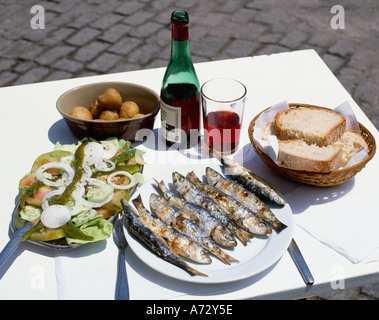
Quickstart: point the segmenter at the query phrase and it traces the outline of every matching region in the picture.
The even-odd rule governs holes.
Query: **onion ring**
[[[84,187],[80,187],[73,192],[72,196],[75,202],[75,207],[71,210],[71,214],[74,215],[80,212],[80,210],[84,208],[82,207],[89,208],[98,208],[103,206],[113,199],[114,193],[110,194],[103,202],[94,202],[84,199],[83,197],[85,193],[85,189]],[[90,179],[92,180],[87,182],[92,185],[99,185],[103,183],[106,184],[106,183],[101,181],[97,179]],[[96,180],[98,181],[93,181]]]
[[[115,167],[116,166],[114,162],[108,159],[104,159],[101,161],[95,162],[94,165],[97,171],[101,171],[106,172],[113,170]],[[109,164],[110,166],[106,165]]]
[[[49,186],[58,187],[65,185],[68,185],[72,181],[74,176],[74,172],[73,168],[66,164],[61,162],[51,162],[43,165],[39,167],[36,173],[36,178],[40,181]],[[43,172],[47,170],[53,168],[57,168],[65,171],[68,175],[61,179],[57,181],[52,181],[43,176]]]
[[[71,219],[71,215],[70,212],[67,207],[60,205],[52,205],[42,211],[41,217],[41,221],[43,225],[49,228],[57,228],[67,223]]]
[[[66,189],[65,187],[61,187],[61,188],[52,191],[46,194],[41,203],[41,206],[43,210],[44,210],[50,206],[48,200],[52,197],[56,195],[61,195],[64,191]]]
[[[84,154],[85,154],[83,161],[83,165],[88,165],[88,166],[92,165],[96,162],[100,161],[103,159],[104,151],[103,147],[98,143],[94,142],[90,142],[85,146],[84,150]]]
[[[107,180],[108,184],[112,185],[115,189],[121,189],[123,190],[131,188],[135,184],[135,180],[133,176],[129,172],[123,171],[116,171],[109,175]],[[112,182],[112,178],[118,175],[122,175],[126,176],[130,179],[130,183],[127,185],[119,185]]]
[[[100,142],[103,147],[104,151],[103,152],[103,158],[107,159],[111,159],[117,152],[117,147],[112,142],[108,141],[102,141]]]

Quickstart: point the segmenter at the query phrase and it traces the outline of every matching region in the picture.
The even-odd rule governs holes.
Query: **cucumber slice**
[[[104,201],[114,192],[114,188],[110,185],[109,185],[105,183],[98,185],[90,186],[87,188],[87,192],[85,198],[86,200],[91,202],[100,203]]]
[[[42,213],[42,209],[41,208],[28,205],[26,205],[20,212],[20,217],[25,220],[31,222],[38,218],[41,214]]]

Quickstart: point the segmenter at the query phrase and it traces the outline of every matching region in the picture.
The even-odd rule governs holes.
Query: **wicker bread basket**
[[[361,124],[359,123],[361,133],[367,144],[369,149],[368,158],[357,164],[348,168],[330,172],[331,173],[324,173],[304,171],[290,169],[279,166],[262,150],[253,137],[253,133],[256,120],[258,119],[261,113],[251,120],[248,130],[248,134],[251,142],[256,152],[268,167],[283,176],[292,180],[311,185],[325,187],[338,185],[345,182],[354,176],[363,169],[368,162],[372,159],[376,151],[376,145],[375,140],[371,133]],[[289,108],[312,107],[327,109],[323,107],[319,107],[307,104],[290,103]],[[261,112],[268,110],[268,109]]]

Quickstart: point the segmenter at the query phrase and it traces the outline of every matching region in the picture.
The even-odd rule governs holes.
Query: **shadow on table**
[[[126,258],[130,267],[143,278],[145,278],[154,283],[161,289],[159,294],[162,299],[175,298],[188,294],[194,296],[201,297],[218,295],[222,295],[241,290],[255,284],[271,272],[280,260],[258,274],[244,279],[231,282],[219,283],[193,283],[189,281],[180,281],[162,274],[152,268],[146,264],[142,263],[132,250],[128,248]],[[135,296],[135,299],[151,299],[148,293],[145,297],[141,296]],[[155,292],[150,292],[153,297]],[[164,292],[164,288],[168,290],[168,292]]]
[[[335,201],[343,197],[354,189],[355,177],[339,185],[331,187],[317,187],[290,180],[276,173],[265,165],[258,155],[255,152],[251,144],[246,144],[234,158],[241,163],[243,162],[245,167],[251,170],[269,182],[284,195],[285,200],[291,207],[293,214],[299,214],[307,210],[309,207]]]
[[[50,128],[48,132],[48,137],[50,141],[54,144],[58,142],[61,144],[70,144],[77,143],[78,139],[72,134],[64,120],[65,119],[61,119],[53,124]]]
[[[57,257],[63,256],[67,256],[71,258],[79,258],[92,255],[97,254],[105,250],[107,243],[105,240],[101,240],[103,241],[98,241],[84,244],[71,250],[70,249],[57,251],[55,255]]]
[[[178,149],[173,146],[171,147],[167,146],[164,141],[161,135],[161,128],[157,128],[150,131],[151,130],[141,131],[140,135],[137,134],[136,139],[140,141],[133,142],[132,146],[135,147],[143,143],[144,147],[157,152],[156,156],[159,161],[167,160],[167,163],[171,163],[172,159],[177,159],[172,157],[172,152],[178,152],[188,159],[188,163],[191,163],[192,160],[196,160],[205,159],[209,158],[209,154],[204,145],[203,137],[200,138],[199,144],[191,148],[187,149]],[[186,162],[185,160],[180,160]]]
[[[342,184],[336,186],[330,187],[318,187],[307,185],[301,185],[290,193],[286,194],[286,201],[290,204],[293,214],[299,214],[304,212],[310,207],[332,202],[339,199],[343,197],[352,191],[354,187],[355,183],[355,177],[349,180]]]

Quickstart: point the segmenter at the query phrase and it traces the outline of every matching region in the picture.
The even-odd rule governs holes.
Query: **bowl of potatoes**
[[[73,135],[79,139],[89,137],[100,140],[110,137],[116,137],[131,141],[141,140],[153,129],[155,118],[160,108],[160,98],[158,94],[149,88],[137,84],[122,82],[98,82],[100,83],[87,84],[68,90],[59,97],[56,103],[57,109],[64,119]]]

